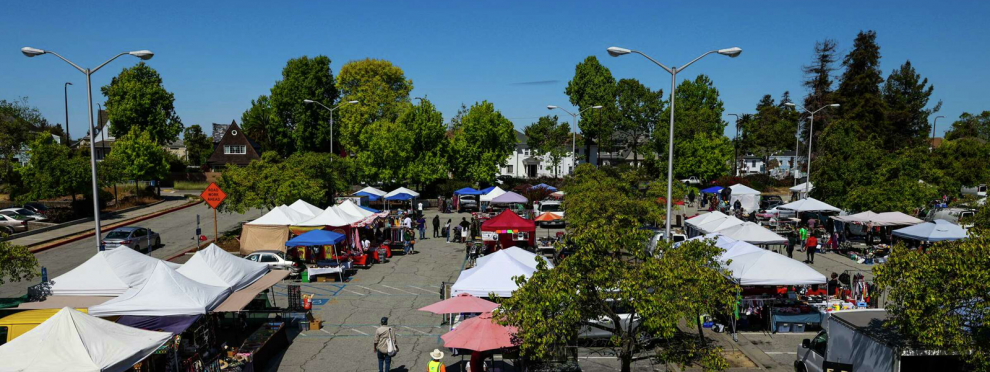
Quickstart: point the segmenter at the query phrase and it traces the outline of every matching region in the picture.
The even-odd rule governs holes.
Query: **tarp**
[[[321,213],[324,210],[300,199],[295,202],[288,207],[307,216],[313,217]]]
[[[367,211],[375,213],[381,213],[382,211],[372,208],[365,206],[358,206],[361,208]]]
[[[420,194],[414,191],[404,187],[400,187],[396,189],[389,192],[385,195],[386,199],[388,199],[388,197],[393,196],[400,194],[407,194],[412,196],[416,198],[420,196]]]
[[[270,267],[266,264],[252,261],[234,256],[214,244],[210,244],[209,246],[197,252],[177,271],[181,274],[198,282],[212,286],[225,287],[233,291],[239,290],[249,285],[268,273]]]
[[[417,198],[414,195],[405,193],[400,193],[388,196],[387,197],[386,195],[385,200],[394,201],[402,201],[411,200]]]
[[[294,226],[328,226],[337,227],[350,226],[350,224],[354,222],[352,216],[348,214],[340,214],[343,212],[331,205],[319,215],[310,219],[294,224]]]
[[[498,187],[496,186],[491,186],[480,190],[482,193],[482,195],[490,193],[490,192],[496,188]]]
[[[528,278],[534,273],[535,269],[520,262],[507,254],[494,256],[483,265],[464,271],[451,288],[451,297],[464,293],[470,294],[479,297],[488,297],[491,292],[500,297],[511,297],[512,292],[519,288],[512,277],[519,276]]]
[[[503,194],[492,199],[491,203],[527,203],[528,199],[514,192],[508,191]]]
[[[262,250],[266,250],[285,251],[284,243],[288,240],[289,232],[289,227],[282,225],[257,225],[243,224],[240,239],[240,254],[247,255],[255,251]]]
[[[475,188],[466,187],[461,189],[454,191],[454,195],[483,195],[484,193],[479,190],[473,189]]]
[[[187,315],[204,314],[218,306],[231,293],[228,288],[203,284],[187,277],[170,268],[163,263],[159,263],[145,283],[138,287],[130,289],[119,297],[97,306],[89,307],[89,314],[102,317],[118,315],[135,315],[156,316]]]
[[[313,218],[310,215],[301,213],[296,210],[284,205],[282,205],[272,209],[272,210],[261,217],[246,224],[251,225],[279,225],[288,226]]]
[[[727,228],[741,224],[745,222],[733,216],[727,216],[723,218],[716,218],[703,224],[696,226],[696,228],[704,234],[714,233]]]
[[[494,198],[502,195],[506,193],[506,191],[498,187],[495,187],[487,193],[481,196],[480,199],[481,202],[491,202]]]
[[[163,261],[140,253],[128,248],[121,248],[112,250],[99,252],[80,265],[66,273],[52,279],[51,284],[52,295],[59,296],[119,296],[129,289],[145,283],[158,262],[177,269],[180,265]]]
[[[714,186],[700,190],[700,193],[704,193],[711,194],[719,193],[724,188],[720,186]]]
[[[729,216],[717,211],[706,213],[687,219],[685,223],[696,227],[717,219],[723,219]]]
[[[786,244],[787,239],[753,222],[746,222],[741,224],[718,230],[718,233],[733,239],[746,242],[757,245]]]
[[[481,257],[476,260],[476,266],[482,266],[491,261],[495,257],[502,255],[507,255],[520,262],[534,269],[536,269],[538,263],[536,259],[540,259],[547,263],[547,268],[552,268],[555,266],[546,257],[527,251],[517,247],[512,247],[500,250],[488,255]]]
[[[831,217],[832,219],[844,222],[852,223],[865,224],[876,226],[892,226],[915,225],[925,222],[919,219],[900,212],[893,212],[875,213],[871,211],[867,211],[851,215]]]
[[[531,187],[531,189],[533,189],[542,188],[552,192],[557,190],[558,189],[550,185],[548,185],[544,183],[540,183],[540,184]]]
[[[200,318],[201,315],[160,316],[128,316],[124,315],[117,319],[116,323],[122,325],[145,330],[161,331],[168,332],[175,334],[181,334]]]
[[[745,213],[751,213],[759,209],[761,193],[756,190],[741,184],[736,184],[729,187],[732,190],[729,203],[730,207],[735,207],[735,202],[739,201]]]
[[[740,285],[746,286],[763,285],[805,285],[826,283],[825,276],[806,265],[800,262],[771,251],[763,251],[737,255],[731,258],[731,262],[725,267],[732,272],[732,277],[738,281]]]
[[[840,212],[840,209],[810,197],[782,205],[776,207],[777,209],[792,210],[799,212]]]
[[[319,246],[336,244],[346,239],[346,236],[342,234],[326,230],[312,230],[294,238],[285,243],[285,246],[291,247],[302,246]]]
[[[510,210],[506,210],[498,215],[482,223],[481,230],[486,231],[513,230],[535,232],[535,223],[531,221],[522,218]]]
[[[360,191],[353,194],[351,195],[356,196],[363,196],[367,197],[369,201],[376,201],[382,198],[382,197],[377,195],[362,191]]]
[[[795,186],[788,188],[792,192],[798,192],[802,193],[803,197],[807,195],[806,190],[805,192],[807,186],[808,193],[809,192],[815,189],[813,183],[810,184],[806,182],[807,183],[802,183]]]
[[[933,222],[928,222],[895,230],[891,231],[893,235],[903,238],[931,242],[959,240],[966,238],[967,234],[966,230],[959,226],[942,219],[938,219]]]
[[[46,372],[55,371],[119,372],[128,370],[135,364],[145,359],[172,337],[172,333],[147,331],[118,324],[68,308],[63,309],[36,327],[0,347],[0,371]]]

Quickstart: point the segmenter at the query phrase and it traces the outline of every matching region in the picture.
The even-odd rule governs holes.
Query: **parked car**
[[[272,269],[289,270],[292,275],[298,275],[304,269],[297,262],[286,260],[284,252],[271,250],[264,250],[262,251],[256,251],[245,257],[245,259],[256,262],[265,263]]]
[[[26,209],[30,210],[38,214],[46,215],[49,208],[45,205],[39,202],[27,202],[22,207]]]
[[[468,211],[479,211],[478,198],[476,195],[462,195],[457,198],[459,198],[458,209],[458,213],[462,213]]]
[[[694,176],[692,176],[686,179],[682,179],[681,182],[690,185],[699,185],[701,184],[701,180]]]
[[[544,213],[550,212],[561,217],[561,219],[552,221],[538,222],[541,226],[556,226],[563,227],[566,223],[564,217],[565,213],[561,202],[554,200],[544,200],[539,203],[536,215],[538,216]]]
[[[0,213],[0,232],[7,234],[10,234],[27,231],[28,230],[27,221],[25,217],[15,214],[9,215]]]
[[[130,248],[138,251],[145,249],[161,246],[161,242],[160,235],[147,228],[132,226],[134,227],[122,227],[110,231],[102,241],[105,250],[109,250],[124,247]]]
[[[0,213],[8,215],[15,214],[23,216],[29,221],[44,221],[48,219],[45,216],[34,212],[34,211],[24,208],[8,208],[6,209],[0,210]]]
[[[780,196],[776,195],[763,195],[760,199],[760,210],[767,210],[772,209],[780,205],[785,204]]]

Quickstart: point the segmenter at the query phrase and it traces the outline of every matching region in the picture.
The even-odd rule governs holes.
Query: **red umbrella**
[[[444,341],[444,346],[450,348],[457,348],[478,351],[485,351],[516,346],[512,341],[512,335],[516,333],[517,329],[511,326],[503,326],[496,323],[492,320],[492,314],[487,312],[479,316],[461,322],[454,331],[449,332],[441,336]]]
[[[475,313],[483,313],[493,311],[498,305],[498,304],[464,293],[459,295],[430,305],[419,309],[421,311],[425,311],[437,314]]]

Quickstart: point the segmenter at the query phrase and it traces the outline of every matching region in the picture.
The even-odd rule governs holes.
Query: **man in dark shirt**
[[[839,283],[837,278],[838,274],[834,272],[831,275],[831,279],[827,283],[827,296],[837,296],[836,293],[839,287]]]

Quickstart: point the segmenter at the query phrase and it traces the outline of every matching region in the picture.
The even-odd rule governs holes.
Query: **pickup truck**
[[[898,337],[895,332],[882,325],[891,316],[885,309],[869,309],[836,312],[830,313],[823,325],[823,330],[811,339],[804,339],[798,347],[793,369],[798,372],[903,372],[926,371],[959,371],[964,369],[959,359],[941,352],[916,349],[906,347],[902,338]]]
[[[691,176],[691,177],[684,179],[681,180],[681,182],[690,185],[700,185],[701,181],[696,177],[695,176]]]

